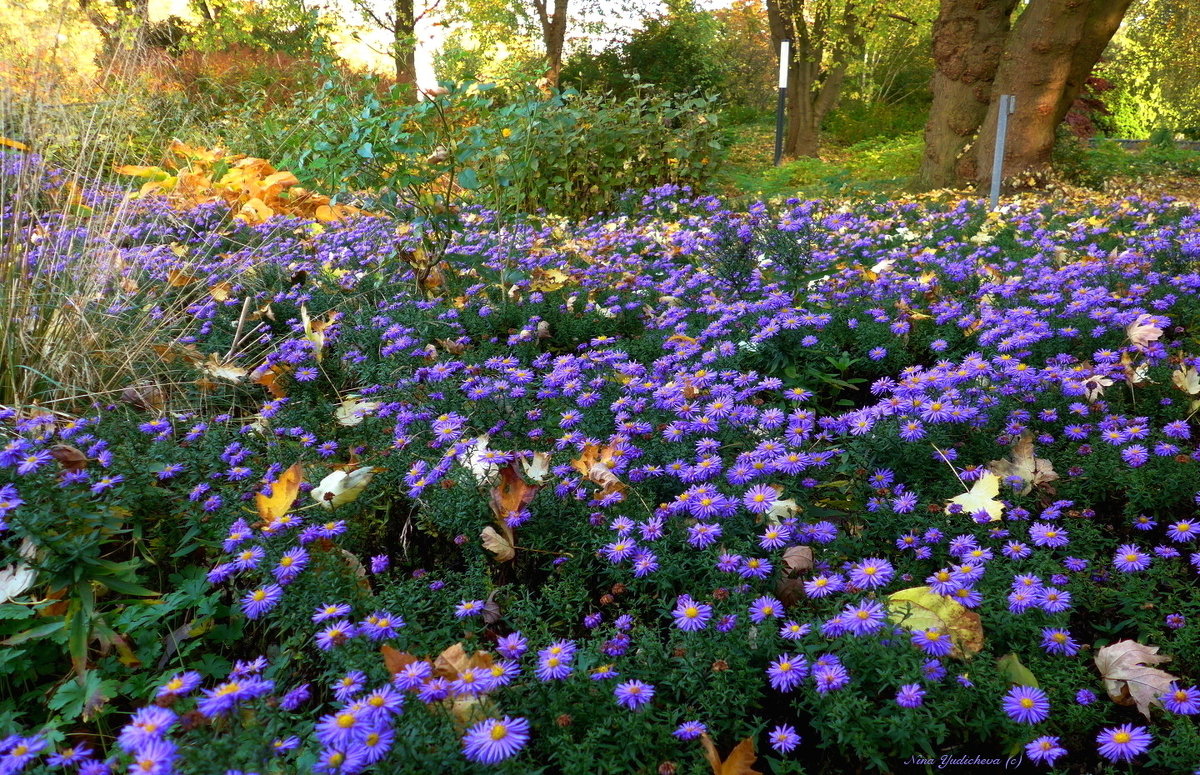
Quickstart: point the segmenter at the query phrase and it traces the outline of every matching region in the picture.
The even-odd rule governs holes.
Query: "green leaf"
[[[46,623],[14,635],[0,642],[4,645],[11,646],[18,645],[25,642],[47,636],[63,629],[65,625],[65,621],[59,618],[58,620]]]
[[[997,659],[997,667],[1010,686],[1015,685],[1040,687],[1038,680],[1030,670],[1021,663],[1019,659],[1013,652]]]
[[[476,171],[472,168],[463,168],[458,174],[456,181],[458,185],[465,189],[472,190],[479,188],[479,183]]]
[[[365,159],[375,159],[372,143],[368,142],[363,144],[358,148],[357,153],[358,156]]]

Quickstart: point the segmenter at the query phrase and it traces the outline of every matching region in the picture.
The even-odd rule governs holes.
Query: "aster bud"
[[[728,588],[718,588],[713,591],[712,596],[714,600],[727,600],[730,595]]]
[[[673,762],[667,761],[660,764],[657,771],[659,775],[675,775],[677,768]]]
[[[728,663],[724,660],[719,659],[712,664],[711,669],[714,672],[721,672],[725,671],[729,669]]]
[[[571,726],[573,722],[573,717],[570,715],[565,713],[558,716],[555,720],[555,722],[559,727],[564,728]]]
[[[617,595],[623,594],[626,590],[626,584],[618,582],[613,585],[612,590],[612,594]]]
[[[616,599],[610,594],[604,594],[600,599],[600,605],[609,605],[613,603]]]
[[[672,651],[672,656],[678,658],[684,658],[687,654],[687,648],[677,647]]]

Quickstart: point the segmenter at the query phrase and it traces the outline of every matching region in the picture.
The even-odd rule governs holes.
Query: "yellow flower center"
[[[1020,702],[1021,707],[1025,709],[1032,709],[1035,705],[1034,701],[1030,698],[1026,697],[1021,699]]]
[[[690,618],[694,618],[698,617],[700,613],[698,608],[694,606],[689,606],[683,612],[685,617]]]
[[[352,727],[357,723],[357,718],[352,714],[348,713],[344,713],[337,716],[336,723],[339,728],[348,729]]]
[[[504,724],[498,722],[493,725],[490,734],[491,739],[494,741],[498,741],[504,739],[508,734],[508,730]]]
[[[1113,737],[1113,742],[1120,744],[1125,744],[1131,741],[1131,735],[1126,732],[1122,731],[1116,733]]]

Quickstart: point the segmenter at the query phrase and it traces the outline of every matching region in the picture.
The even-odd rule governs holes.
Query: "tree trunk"
[[[776,52],[784,39],[791,41],[787,80],[787,121],[783,146],[784,158],[818,157],[820,142],[820,127],[824,118],[836,105],[845,81],[849,60],[860,52],[864,44],[863,27],[853,0],[847,0],[835,18],[829,18],[826,5],[817,4],[806,12],[804,0],[767,0],[768,20]],[[831,37],[835,41],[827,61],[825,55],[825,47]]]
[[[547,0],[534,0],[534,5],[542,30],[548,68],[545,76],[551,88],[558,87],[562,66],[562,60],[568,17],[569,0],[553,0],[552,12],[547,5]]]
[[[405,90],[406,98],[414,103],[417,99],[416,68],[416,41],[415,37],[416,19],[414,0],[393,0],[393,57],[397,83],[412,86],[411,91]]]
[[[1011,33],[995,77],[992,102],[983,121],[975,147],[975,178],[983,187],[990,184],[999,94],[1013,94],[1016,99],[1015,111],[1009,119],[1009,129],[1002,169],[1002,178],[1028,174],[1039,176],[1049,167],[1057,129],[1130,5],[1131,0],[1035,0],[1021,15]]]
[[[925,147],[919,175],[921,185],[927,188],[945,187],[955,183],[957,161],[983,122],[991,96],[992,84],[1010,28],[1011,16],[1018,0],[942,0],[933,28],[933,55],[935,70],[931,85],[933,97],[924,137]]]

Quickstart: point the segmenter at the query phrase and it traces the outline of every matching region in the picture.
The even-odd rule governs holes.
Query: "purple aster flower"
[[[755,600],[751,605],[749,609],[749,616],[754,623],[760,623],[769,618],[779,618],[783,615],[784,607],[780,601],[770,596],[762,596]]]
[[[1130,761],[1136,756],[1146,751],[1152,742],[1152,737],[1145,727],[1136,727],[1130,724],[1126,724],[1117,727],[1104,729],[1096,738],[1100,754],[1111,761]]]
[[[303,704],[307,703],[311,696],[311,686],[307,682],[292,689],[286,693],[280,701],[280,707],[286,711],[292,712],[300,708]]]
[[[841,664],[834,664],[814,669],[812,674],[817,693],[824,693],[842,688],[850,683],[850,675]]]
[[[619,704],[631,710],[636,710],[648,704],[654,696],[655,690],[653,686],[636,679],[618,684],[614,689],[614,696]]]
[[[923,703],[925,692],[920,685],[915,683],[902,685],[899,690],[896,697],[896,702],[900,707],[909,708],[920,707]]]
[[[870,589],[885,586],[891,581],[895,573],[893,566],[887,561],[881,558],[867,558],[852,566],[849,575],[850,582],[857,587],[864,589]]]
[[[804,588],[807,595],[814,598],[821,598],[840,591],[844,588],[845,584],[843,578],[838,574],[821,574],[804,583]]]
[[[499,638],[496,645],[496,649],[502,656],[512,659],[518,659],[524,654],[528,647],[527,641],[519,631],[517,631]]]
[[[1043,628],[1041,646],[1050,654],[1059,654],[1067,656],[1074,656],[1079,650],[1079,644],[1074,641],[1067,630],[1056,628]]]
[[[1050,587],[1046,587],[1037,595],[1036,600],[1037,605],[1045,611],[1049,613],[1059,613],[1070,609],[1071,605],[1071,596],[1069,592]]]
[[[1025,746],[1026,753],[1033,762],[1052,766],[1055,760],[1068,752],[1061,746],[1057,737],[1051,736],[1040,736]]]
[[[1113,566],[1119,571],[1125,573],[1143,571],[1151,565],[1151,556],[1142,552],[1136,545],[1124,544],[1117,548],[1113,561]]]
[[[246,594],[242,599],[242,609],[248,619],[255,619],[270,610],[282,599],[283,588],[276,584],[268,584]]]
[[[785,693],[797,688],[807,675],[809,670],[806,658],[801,655],[794,656],[782,653],[766,670],[771,687]]]
[[[801,741],[801,738],[792,726],[785,724],[781,724],[771,731],[769,735],[770,743],[773,749],[780,753],[788,753],[797,747]]]
[[[1169,689],[1161,697],[1164,707],[1170,712],[1182,715],[1194,715],[1200,712],[1200,689],[1194,686],[1185,688],[1181,687],[1176,683],[1172,683]]]
[[[877,601],[867,599],[856,605],[849,605],[842,611],[842,616],[852,634],[859,637],[878,631],[882,628],[886,618],[886,613],[883,607]]]
[[[936,657],[947,656],[953,649],[953,644],[949,635],[936,628],[914,631],[912,635],[912,642],[928,655]]]
[[[802,638],[811,631],[811,625],[807,624],[800,624],[793,620],[788,620],[780,629],[780,636],[786,640],[798,640]]]
[[[683,595],[679,597],[677,605],[673,612],[676,627],[684,631],[697,631],[705,628],[712,616],[712,607],[708,605],[695,601],[689,596]]]
[[[117,741],[118,745],[127,752],[131,752],[142,747],[152,741],[165,738],[167,731],[178,719],[177,713],[167,708],[154,706],[148,706],[137,710],[122,729]]]
[[[357,634],[355,626],[348,621],[343,619],[325,628],[316,635],[316,643],[321,650],[330,650],[345,643]]]
[[[1168,526],[1167,531],[1167,536],[1174,541],[1183,543],[1194,540],[1200,535],[1200,524],[1195,520],[1180,520]]]
[[[155,697],[160,698],[170,698],[186,696],[199,687],[202,679],[201,674],[196,671],[188,671],[174,676],[157,689]]]
[[[456,606],[455,613],[455,618],[463,618],[482,615],[485,605],[483,600],[477,600],[469,601],[463,600]]]
[[[779,499],[779,493],[772,485],[761,484],[754,486],[745,493],[742,500],[743,504],[747,510],[754,514],[764,514],[770,511],[775,501]]]
[[[1179,613],[1168,614],[1164,621],[1165,625],[1170,629],[1179,629],[1185,626],[1186,620],[1183,614]]]
[[[699,721],[686,721],[679,725],[672,734],[680,740],[689,741],[698,738],[707,731],[706,725]]]
[[[1003,702],[1003,710],[1015,721],[1020,723],[1033,724],[1039,723],[1049,717],[1049,702],[1045,692],[1036,687],[1024,686],[1013,686],[1006,695]]]
[[[1069,544],[1069,539],[1066,531],[1052,524],[1039,522],[1035,522],[1029,527],[1030,538],[1037,547],[1060,547]]]
[[[327,604],[317,608],[312,617],[313,623],[318,623],[333,618],[345,617],[352,611],[351,607],[347,604]]]
[[[390,564],[390,560],[388,556],[384,554],[371,557],[370,566],[372,574],[379,574],[385,572],[388,568]]]

